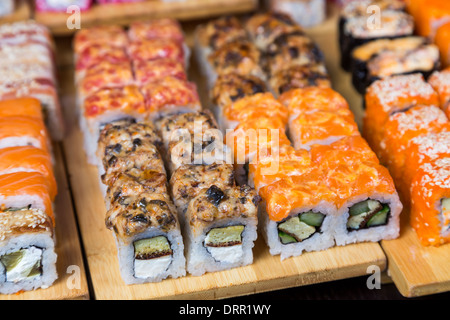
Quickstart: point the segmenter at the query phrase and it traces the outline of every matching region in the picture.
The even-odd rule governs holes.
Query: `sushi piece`
[[[435,72],[429,77],[428,82],[438,94],[439,98],[439,106],[446,114],[450,119],[450,107],[449,109],[450,103],[450,67],[440,71]]]
[[[169,39],[174,40],[180,43],[184,42],[184,34],[179,22],[173,19],[165,18],[160,19],[155,19],[147,21],[138,21],[134,22],[129,26],[128,33],[128,38],[132,41],[138,41],[144,39]]]
[[[207,75],[211,74],[211,67],[209,64],[208,57],[223,45],[229,42],[244,40],[248,40],[247,34],[241,22],[235,16],[225,16],[210,21],[197,27],[194,34],[194,45],[196,58],[202,74]]]
[[[163,58],[167,58],[175,60],[180,62],[187,66],[188,62],[184,49],[177,41],[166,38],[157,38],[153,39],[149,39],[136,41],[130,43],[127,48],[127,54],[131,60],[138,60],[142,61],[149,60],[153,60]]]
[[[183,80],[187,80],[187,76],[185,68],[183,63],[179,61],[173,59],[167,58],[158,58],[160,59],[150,60],[144,61],[136,60],[132,62],[134,78],[137,85],[142,86],[150,82],[154,82],[161,78],[170,77],[174,77]]]
[[[331,87],[331,79],[324,65],[322,64],[315,64],[311,65],[295,65],[277,72],[270,77],[269,82],[270,87],[276,96],[278,96],[292,89],[303,88],[311,86],[316,87]]]
[[[269,0],[269,7],[271,11],[281,12],[287,14],[291,15],[293,20],[298,24],[303,27],[311,27],[319,24],[325,20],[326,14],[326,1],[322,0],[309,0],[305,1],[287,0],[278,1],[274,0]]]
[[[41,149],[50,154],[51,150],[51,147],[47,130],[43,121],[35,118],[23,116],[12,116],[8,117],[4,117],[0,118],[0,148],[3,148],[15,146],[25,146],[30,145]]]
[[[247,186],[234,187],[222,189],[213,184],[211,187],[202,189],[189,203],[185,216],[184,232],[186,241],[187,254],[186,259],[188,272],[196,277],[208,272],[213,272],[247,265],[253,263],[253,254],[252,249],[257,236],[257,208],[259,201],[259,197],[253,189]]]
[[[408,14],[402,11],[394,10],[382,10],[380,13],[379,25],[373,25],[377,22],[369,23],[366,15],[356,16],[346,19],[344,24],[342,27],[342,33],[340,37],[341,65],[344,70],[350,71],[351,65],[351,54],[354,49],[359,46],[370,41],[385,38],[390,39],[403,37],[413,35],[414,29],[414,22],[412,17]]]
[[[193,82],[185,81],[172,76],[168,76],[148,83],[141,87],[141,91],[144,96],[146,108],[148,111],[150,118],[156,120],[164,116],[176,113],[182,113],[201,110],[201,105],[196,86]]]
[[[79,118],[80,123],[80,127],[84,135],[84,147],[87,157],[89,163],[94,164],[98,164],[98,159],[96,156],[97,144],[99,140],[99,135],[103,124],[118,120],[125,118],[129,118],[138,120],[142,120],[147,116],[144,98],[136,86],[131,85],[119,88],[108,88],[100,90],[85,99],[82,109],[82,113]]]
[[[283,34],[303,34],[304,30],[295,22],[289,14],[273,11],[275,12],[257,13],[251,16],[245,23],[245,28],[250,37],[251,41],[255,44],[257,48],[263,52],[267,52],[269,47],[273,43],[276,38]]]
[[[78,107],[82,106],[85,99],[92,94],[102,89],[122,87],[132,85],[134,81],[131,64],[129,61],[125,61],[116,63],[112,63],[106,60],[104,60],[99,63],[92,66],[86,70],[85,75],[79,82],[77,85],[77,103]]]
[[[116,239],[121,275],[126,284],[130,284],[150,282],[158,282],[169,277],[174,278],[185,276],[185,264],[183,239],[180,232],[176,209],[168,195],[150,192],[143,192],[112,203],[107,213],[106,226],[113,231]]]
[[[208,82],[208,87],[211,88],[219,75],[233,73],[237,73],[241,75],[253,75],[263,80],[267,79],[265,73],[261,67],[261,53],[252,42],[245,40],[236,40],[238,41],[229,42],[212,52],[208,58],[211,69],[206,75]]]
[[[84,50],[84,49],[97,44],[106,44],[110,46],[123,48],[127,47],[129,41],[126,33],[120,26],[116,25],[110,25],[108,26],[98,26],[89,28],[81,29],[77,31],[74,37],[73,44],[75,55],[75,60],[79,60],[77,58],[78,54]]]
[[[47,178],[36,172],[17,172],[0,176],[0,200],[2,204],[0,211],[0,293],[7,294],[50,287],[57,278],[56,263],[57,256],[55,252],[54,231],[54,220],[52,208],[52,200],[49,194]]]
[[[450,187],[450,157],[443,157],[428,163],[426,163],[417,170],[411,185],[411,200],[412,204],[410,220],[410,224],[414,229],[422,245],[429,246],[438,246],[450,242],[450,215],[449,204],[450,195],[449,191]]]
[[[37,99],[40,101],[42,108],[46,125],[53,139],[60,140],[63,138],[65,131],[65,125],[57,91],[53,84],[37,79],[21,82],[0,84],[0,100],[10,100],[19,98],[30,97]]]
[[[450,30],[450,23],[445,23],[437,29],[436,34],[434,39],[434,43],[438,46],[440,53],[441,62],[441,66],[444,68],[450,67],[450,48],[449,44]]]
[[[439,105],[439,98],[437,94],[429,84],[424,80],[423,75],[417,73],[409,75],[399,75],[376,81],[368,87],[365,96],[365,101],[366,111],[363,120],[363,135],[373,150],[380,156],[382,152],[381,140],[383,139],[384,125],[391,114],[398,112],[403,112],[416,105]]]
[[[39,100],[34,98],[23,97],[25,98],[20,98],[0,101],[0,117],[17,116],[28,116],[37,119],[44,120],[43,111]]]
[[[369,42],[358,47],[352,52],[352,82],[355,87],[360,93],[364,93],[367,86],[379,79],[394,75],[406,74],[419,72],[423,74],[425,78],[429,77],[433,71],[438,69],[440,65],[440,61],[438,47],[433,44],[427,43],[426,39],[421,37],[406,37],[397,39],[382,39]]]
[[[324,64],[324,57],[322,52],[316,43],[309,37],[302,34],[294,33],[284,33],[274,39],[274,40],[267,49],[267,69],[270,74],[273,75],[283,70],[288,69],[292,66],[301,66],[319,64]]]
[[[8,147],[0,150],[0,175],[18,172],[37,172],[43,175],[48,180],[49,186],[49,193],[52,199],[57,195],[57,185],[53,170],[53,166],[52,157],[44,150],[31,146],[17,146],[13,147]]]
[[[304,252],[323,250],[332,247],[334,243],[334,232],[333,225],[337,211],[336,207],[333,202],[334,194],[325,184],[321,183],[320,173],[316,170],[311,170],[297,176],[293,175],[282,179],[263,187],[258,191],[262,199],[260,207],[260,220],[262,233],[272,255],[280,255],[281,260],[294,256],[300,255]]]
[[[399,234],[399,217],[403,207],[395,188],[393,180],[388,171],[385,167],[378,164],[354,163],[351,165],[337,166],[329,170],[326,178],[327,184],[330,188],[336,192],[337,196],[335,201],[338,211],[334,225],[335,236],[334,237],[336,244],[340,246],[351,243],[367,241],[377,241],[397,238]]]
[[[437,29],[442,25],[446,23],[450,22],[450,5],[446,1],[433,0],[425,2],[418,3],[418,8],[416,12],[415,17],[417,28],[417,33],[420,35],[428,38],[432,41],[434,41]]]

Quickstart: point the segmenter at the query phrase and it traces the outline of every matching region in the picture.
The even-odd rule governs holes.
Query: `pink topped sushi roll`
[[[92,0],[56,0],[58,1],[52,0],[36,0],[36,10],[42,12],[66,12],[69,6],[74,5],[81,9],[80,10],[84,11],[90,9],[92,4]]]

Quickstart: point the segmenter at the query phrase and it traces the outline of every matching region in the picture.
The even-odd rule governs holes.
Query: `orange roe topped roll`
[[[31,97],[25,97],[21,98],[12,99],[4,100],[0,100],[0,117],[15,116],[28,116],[34,118],[43,119],[43,111],[39,100]]]

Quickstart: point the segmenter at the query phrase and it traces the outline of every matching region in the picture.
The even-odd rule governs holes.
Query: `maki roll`
[[[319,24],[325,19],[326,15],[326,1],[322,0],[309,0],[305,1],[283,0],[269,0],[269,7],[271,11],[281,12],[287,14],[291,15],[293,20],[298,24],[303,27],[311,27]]]
[[[165,18],[160,19],[155,19],[147,21],[137,21],[132,23],[129,27],[127,32],[128,38],[132,41],[137,41],[145,39],[157,39],[155,38],[163,39],[161,38],[170,39],[182,43],[184,42],[184,34],[180,25],[179,22],[173,19]]]
[[[428,82],[438,94],[439,98],[439,105],[441,109],[445,112],[448,118],[450,118],[450,107],[449,109],[450,103],[450,67],[440,71],[436,71],[429,77]]]
[[[436,34],[434,39],[434,43],[438,46],[440,52],[441,64],[444,68],[450,67],[450,48],[449,43],[450,43],[449,39],[450,35],[450,22],[444,24],[437,29]]]
[[[136,84],[142,86],[150,82],[167,77],[174,77],[183,80],[187,80],[187,76],[183,62],[176,60],[168,58],[159,58],[157,59],[140,61],[142,60],[134,60],[132,66]]]
[[[97,26],[89,28],[81,29],[75,34],[73,42],[73,47],[75,54],[75,61],[78,60],[78,56],[84,49],[92,46],[98,44],[104,44],[113,47],[126,48],[129,42],[126,32],[118,25],[110,25],[106,26]]]
[[[432,72],[438,69],[440,65],[438,47],[433,44],[429,44],[425,38],[419,37],[406,37],[397,39],[385,39],[375,40],[362,45],[354,49],[352,53],[352,81],[354,86],[360,93],[364,93],[366,88],[376,80],[390,76],[395,75],[414,73],[422,73],[424,78],[428,78]]]
[[[0,211],[0,294],[11,294],[23,290],[27,291],[50,286],[57,279],[55,246],[54,219],[52,208],[52,197],[50,196],[48,180],[38,172],[17,172],[8,174],[0,175],[0,200],[2,204]]]
[[[248,186],[231,187],[222,189],[213,184],[211,187],[202,189],[195,197],[191,199],[185,214],[184,234],[186,239],[187,255],[187,271],[194,276],[198,276],[208,272],[213,272],[247,265],[253,262],[252,248],[257,237],[257,212],[259,197],[254,190]]]
[[[412,17],[403,11],[393,10],[383,10],[379,13],[381,14],[379,26],[374,26],[368,23],[368,18],[366,15],[356,16],[346,19],[342,27],[342,32],[340,38],[341,64],[342,68],[347,71],[350,71],[351,65],[351,54],[353,49],[367,42],[379,39],[386,38],[390,39],[403,37],[413,35],[414,29],[414,22]]]

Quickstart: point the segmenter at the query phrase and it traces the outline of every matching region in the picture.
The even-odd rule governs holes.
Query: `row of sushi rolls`
[[[442,245],[450,241],[450,89],[450,70],[440,69],[439,50],[428,37],[414,35],[414,20],[400,0],[353,1],[342,9],[338,27],[342,67],[352,72],[356,89],[364,95],[366,108],[361,133],[345,98],[333,89],[322,51],[300,25],[287,14],[273,11],[255,13],[246,17],[225,16],[201,24],[194,30],[194,48],[187,47],[181,25],[171,18],[132,23],[129,27],[101,26],[78,30],[73,39],[77,112],[87,161],[98,168],[98,179],[106,205],[105,224],[116,240],[121,275],[126,284],[156,282],[189,274],[194,276],[253,264],[253,245],[259,233],[265,240],[271,255],[279,255],[282,260],[309,252],[360,242],[396,239],[400,231],[399,217],[404,207],[410,214],[410,223],[422,245]],[[49,286],[56,280],[55,221],[52,209],[57,190],[53,169],[55,163],[51,141],[64,138],[64,122],[58,100],[54,44],[48,30],[33,21],[0,26],[0,174],[0,293],[9,293]],[[202,103],[195,84],[187,77],[192,54],[207,85],[208,101]],[[381,7],[381,29],[367,29],[366,8],[373,3]]]

